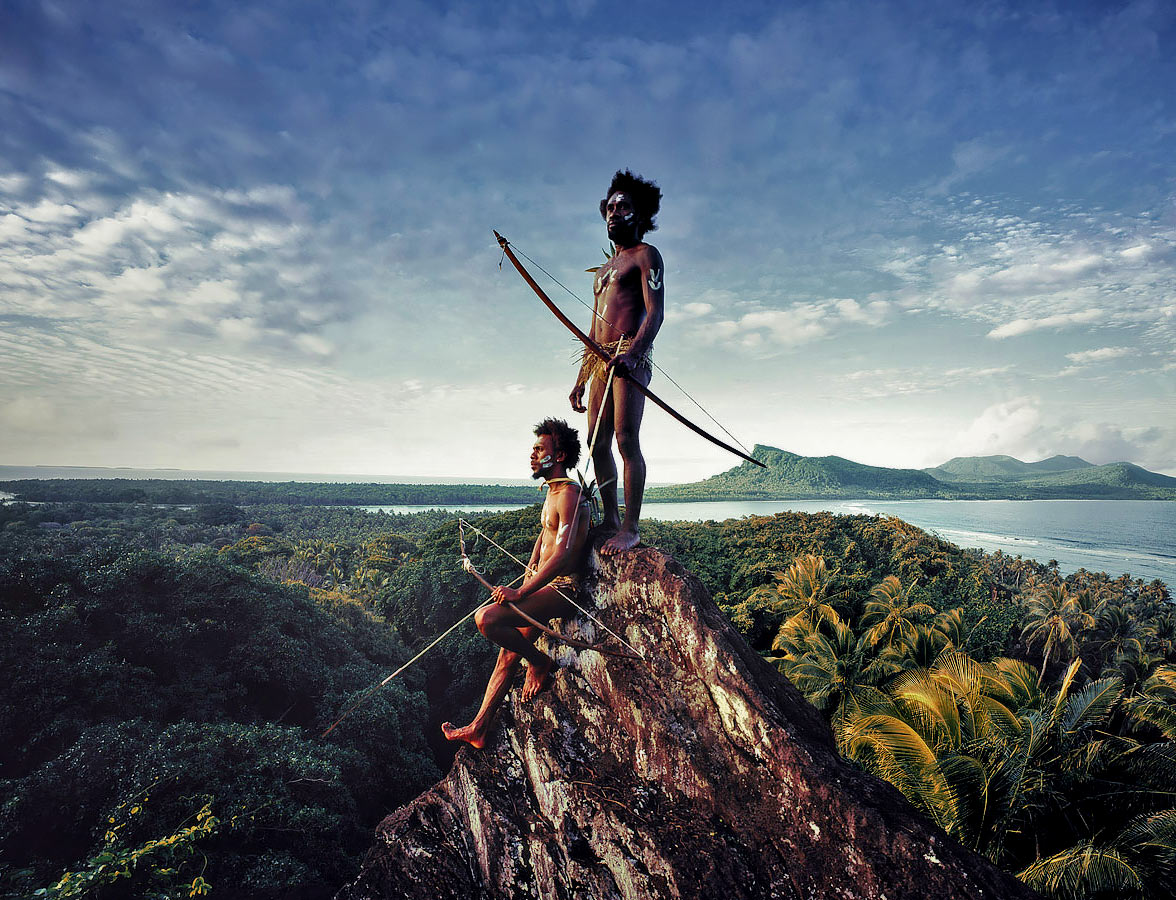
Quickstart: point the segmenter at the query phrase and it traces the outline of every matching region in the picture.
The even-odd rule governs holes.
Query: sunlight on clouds
[[[1079,365],[1088,363],[1113,359],[1125,356],[1132,352],[1131,348],[1125,347],[1105,347],[1087,351],[1079,351],[1066,354],[1067,358]]]
[[[1039,456],[1045,451],[1035,442],[1038,437],[1042,416],[1036,400],[1027,396],[991,405],[983,410],[952,442],[956,450],[950,455],[985,455],[1002,453],[1023,458],[1026,453],[1030,456]]]
[[[80,206],[58,200],[53,192],[89,181],[85,173],[56,167],[45,177],[46,195],[29,199],[9,198],[7,213],[0,217],[0,238],[21,247],[21,253],[0,256],[0,313],[89,322],[96,333],[151,327],[160,341],[191,338],[194,326],[243,344],[284,345],[316,358],[331,354],[334,345],[311,330],[333,316],[332,306],[315,288],[322,268],[301,224],[298,197],[290,186],[269,184],[245,190],[166,192],[145,190],[115,203],[91,197]]]
[[[1176,232],[1168,225],[1143,215],[1133,219],[1122,215],[1065,207],[1052,210],[1036,207],[1022,214],[1011,214],[1007,204],[995,199],[963,195],[932,202],[925,199],[914,204],[916,215],[932,224],[938,241],[922,249],[908,242],[878,264],[905,284],[891,295],[905,309],[938,309],[961,318],[977,320],[988,325],[988,337],[999,340],[1041,331],[1090,326],[1136,326],[1152,349],[1170,346],[1175,336],[1165,309],[1176,286],[1176,253],[1155,251],[1157,247],[1172,247]]]
[[[695,304],[695,337],[705,343],[728,342],[745,349],[769,354],[824,338],[838,331],[857,326],[876,327],[887,321],[893,305],[886,301],[871,301],[864,304],[852,299],[833,299],[807,303],[795,303],[783,309],[756,309],[735,318],[712,319],[713,308],[709,303]]]
[[[1091,309],[1072,313],[1058,314],[1037,319],[1019,318],[992,329],[987,336],[994,339],[1001,339],[1017,336],[1041,329],[1058,329],[1070,326],[1095,322],[1105,317],[1105,312],[1100,309]]]

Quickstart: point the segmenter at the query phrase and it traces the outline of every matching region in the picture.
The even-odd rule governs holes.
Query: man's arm
[[[587,377],[586,372],[589,359],[585,352],[581,367],[577,375],[577,380],[568,397],[573,411],[583,413],[587,409],[584,403],[584,395],[587,385]],[[588,334],[591,340],[595,342],[599,341],[598,332],[602,317],[599,311],[603,292],[594,294],[594,302],[592,319],[589,327]]]
[[[657,249],[647,245],[637,257],[640,272],[642,295],[645,312],[643,320],[626,353],[614,359],[613,364],[622,363],[628,365],[632,365],[649,351],[664,319],[664,264]]]

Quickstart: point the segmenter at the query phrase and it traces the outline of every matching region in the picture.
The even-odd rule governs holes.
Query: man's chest
[[[621,291],[630,292],[635,289],[639,289],[640,281],[640,267],[635,262],[628,260],[618,260],[614,257],[596,272],[593,289],[594,295],[611,294]]]

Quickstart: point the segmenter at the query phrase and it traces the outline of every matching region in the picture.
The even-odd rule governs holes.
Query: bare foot
[[[441,730],[448,741],[464,741],[476,749],[483,749],[488,741],[485,733],[475,729],[472,724],[459,728],[447,721],[442,723]]]
[[[640,540],[637,530],[621,530],[602,544],[599,553],[604,556],[610,556],[636,547]]]
[[[554,660],[547,658],[545,663],[538,665],[532,663],[528,665],[526,678],[521,693],[521,700],[528,701],[547,687],[551,680],[551,673],[554,666]]]

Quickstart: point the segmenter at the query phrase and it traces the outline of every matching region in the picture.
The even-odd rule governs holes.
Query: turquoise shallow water
[[[934,533],[962,547],[978,547],[990,552],[997,550],[1045,562],[1056,560],[1065,575],[1082,568],[1118,576],[1125,572],[1145,580],[1160,579],[1170,586],[1176,585],[1176,501],[1105,501],[1081,500],[1019,501],[994,500],[983,501],[913,500],[906,501],[826,500],[822,501],[741,501],[646,503],[645,516],[666,521],[719,521],[751,515],[769,515],[783,510],[895,516]],[[366,507],[397,512],[415,512],[427,507]],[[496,510],[517,509],[518,505],[491,507]]]

